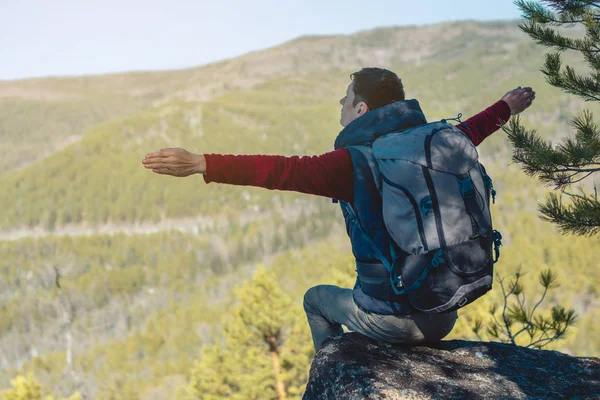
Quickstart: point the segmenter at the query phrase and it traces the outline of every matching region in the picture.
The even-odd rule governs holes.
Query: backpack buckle
[[[395,278],[394,278],[392,273],[390,273],[390,279],[391,287],[395,294],[400,295],[404,294],[404,285],[399,275]]]
[[[443,257],[443,253],[442,249],[439,249],[434,255],[430,261],[431,267],[436,268],[440,265],[440,264],[445,263],[445,259]]]
[[[424,197],[420,202],[420,209],[423,214],[426,215],[433,209],[432,201],[431,200],[431,196],[427,195],[429,196]]]
[[[495,264],[498,260],[500,255],[500,251],[499,248],[502,244],[502,236],[500,232],[496,230],[493,230],[493,240],[494,244],[495,258],[494,262]]]
[[[486,174],[485,174],[483,178],[485,186],[492,190],[491,191],[491,192],[493,204],[495,204],[496,190],[494,189],[492,180],[490,176]]]
[[[468,176],[467,177],[463,179],[457,178],[460,188],[462,197],[466,199],[466,198],[470,198],[474,196],[475,192],[475,188],[471,178],[472,177]]]

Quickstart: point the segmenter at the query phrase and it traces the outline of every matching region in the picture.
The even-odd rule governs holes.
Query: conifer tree
[[[224,331],[225,339],[223,344],[217,343],[204,349],[201,358],[194,367],[188,387],[180,394],[180,398],[188,400],[197,399],[211,400],[224,399],[265,399],[282,400],[299,399],[306,382],[312,354],[302,343],[310,344],[310,335],[300,327],[307,324],[297,316],[301,313],[265,268],[261,266],[253,277],[236,290],[236,298],[239,302],[224,319]]]
[[[571,187],[600,171],[600,132],[591,112],[584,110],[570,120],[570,124],[575,130],[575,137],[566,137],[557,145],[541,139],[533,129],[529,130],[520,125],[519,118],[515,118],[503,127],[514,147],[513,160],[520,164],[528,175],[537,177],[546,184],[555,188],[557,192],[552,194],[538,207],[543,219],[557,224],[563,234],[594,235],[600,232],[600,205],[595,187],[593,195],[580,188],[579,193],[572,193]],[[521,9],[525,21],[518,26],[539,44],[555,49],[555,52],[547,54],[541,71],[549,84],[588,101],[600,101],[600,1],[582,0],[558,0],[530,1],[518,0],[513,3]],[[576,73],[572,67],[562,65],[560,53],[566,50],[580,51],[590,69],[590,76],[582,76]],[[585,26],[585,36],[581,38],[566,37],[557,30],[562,27],[570,27],[577,24]]]
[[[523,284],[519,281],[523,274],[519,270],[505,288],[504,282],[505,278],[497,277],[502,291],[504,304],[501,313],[497,315],[498,308],[495,303],[490,307],[489,312],[491,318],[485,331],[491,340],[540,349],[563,338],[568,329],[575,324],[578,318],[573,308],[566,310],[563,306],[557,305],[553,306],[547,316],[540,314],[538,308],[545,298],[549,289],[558,288],[557,276],[550,269],[543,271],[539,274],[539,282],[544,290],[539,300],[533,305],[527,303]],[[480,333],[483,327],[483,319],[477,318],[472,328],[473,332],[482,340]],[[508,298],[514,299],[511,303]]]

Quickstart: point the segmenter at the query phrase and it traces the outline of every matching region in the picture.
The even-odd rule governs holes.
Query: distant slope
[[[38,161],[80,139],[88,129],[104,122],[133,115],[140,112],[176,89],[171,83],[178,73],[132,73],[117,75],[69,78],[41,78],[15,81],[0,81],[0,136],[2,143],[0,150],[0,173],[20,169]]]

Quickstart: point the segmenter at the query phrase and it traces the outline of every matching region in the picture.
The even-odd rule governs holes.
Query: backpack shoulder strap
[[[391,262],[385,257],[381,251],[361,225],[351,205],[344,201],[340,201],[340,204],[343,210],[348,214],[350,219],[358,228],[363,237],[370,245],[378,259],[381,261],[390,274],[390,282],[393,289],[396,294],[404,294],[400,289],[404,287],[400,276],[394,276],[393,267],[397,259],[395,249],[392,243],[390,241],[390,253],[392,258]]]

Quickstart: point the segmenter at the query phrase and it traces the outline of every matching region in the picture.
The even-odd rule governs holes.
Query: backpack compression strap
[[[473,238],[479,236],[480,234],[484,235],[492,229],[491,225],[485,218],[477,203],[475,195],[476,195],[476,190],[469,173],[459,175],[457,178],[460,187],[466,210],[477,227],[473,226]]]

